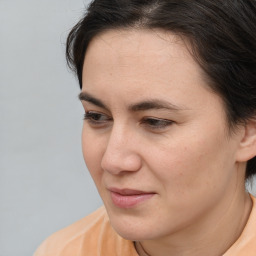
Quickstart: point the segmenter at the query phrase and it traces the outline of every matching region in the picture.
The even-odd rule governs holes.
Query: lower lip
[[[123,195],[115,192],[111,192],[111,196],[113,203],[117,206],[121,208],[131,208],[136,206],[141,203],[146,201],[156,194],[147,194],[129,195]]]

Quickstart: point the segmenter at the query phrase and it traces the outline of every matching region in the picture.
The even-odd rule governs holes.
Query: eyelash
[[[84,120],[85,120],[92,124],[93,125],[102,125],[109,121],[113,121],[111,120],[113,119],[104,114],[99,112],[98,112],[89,111],[84,114]],[[100,120],[101,119],[103,120]]]
[[[173,124],[174,122],[170,120],[158,118],[152,117],[146,117],[142,119],[141,124],[142,124],[150,128],[151,129],[155,130],[160,129],[158,130],[163,129]]]
[[[86,112],[84,116],[84,120],[89,122],[92,126],[101,128],[99,127],[105,126],[110,120],[112,123],[113,119],[112,118],[100,112],[99,112],[90,111]],[[141,120],[140,124],[147,127],[148,129],[155,130],[160,130],[165,128],[173,124],[174,122],[171,120],[158,118],[152,117],[145,117]]]

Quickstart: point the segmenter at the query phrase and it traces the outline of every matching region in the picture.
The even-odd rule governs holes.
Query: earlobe
[[[249,120],[244,127],[243,135],[240,142],[239,147],[239,149],[237,153],[237,161],[240,162],[245,162],[251,159],[256,156],[256,120]]]

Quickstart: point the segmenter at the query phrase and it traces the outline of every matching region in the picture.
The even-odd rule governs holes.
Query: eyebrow
[[[105,109],[109,109],[106,106],[101,100],[97,99],[88,93],[84,92],[81,92],[78,96],[78,98],[82,101],[86,101],[90,103],[92,103],[92,104]]]
[[[182,106],[180,107],[167,101],[156,99],[149,99],[151,100],[147,100],[137,103],[133,104],[128,107],[129,111],[136,112],[140,111],[144,111],[154,109],[165,109],[173,111],[178,111],[185,110],[187,109]],[[108,110],[108,107],[99,99],[98,99],[86,92],[81,92],[79,95],[79,99],[82,101],[86,101],[92,104],[105,109]]]
[[[147,100],[133,105],[129,106],[129,110],[133,111],[134,112],[139,111],[143,111],[153,109],[166,109],[174,111],[184,110],[184,108],[183,107],[179,107],[169,102],[163,100],[155,99],[150,99],[152,100]]]

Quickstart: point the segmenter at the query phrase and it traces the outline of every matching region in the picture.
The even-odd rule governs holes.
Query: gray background
[[[65,61],[65,40],[69,30],[81,16],[87,1],[81,0],[0,0],[0,256],[27,256],[32,255],[37,246],[48,236],[55,231],[81,218],[100,206],[101,202],[85,166],[82,155],[80,142],[83,114],[82,106],[77,97],[79,90],[78,84],[73,74],[68,71]]]
[[[64,53],[66,36],[69,30],[81,16],[88,1],[80,0],[0,0],[0,256],[29,256],[44,239],[55,231],[66,226],[88,214],[101,205],[101,201],[86,168],[82,157],[80,140],[82,124],[83,111],[80,103],[77,98],[79,91],[78,83],[66,66]]]

